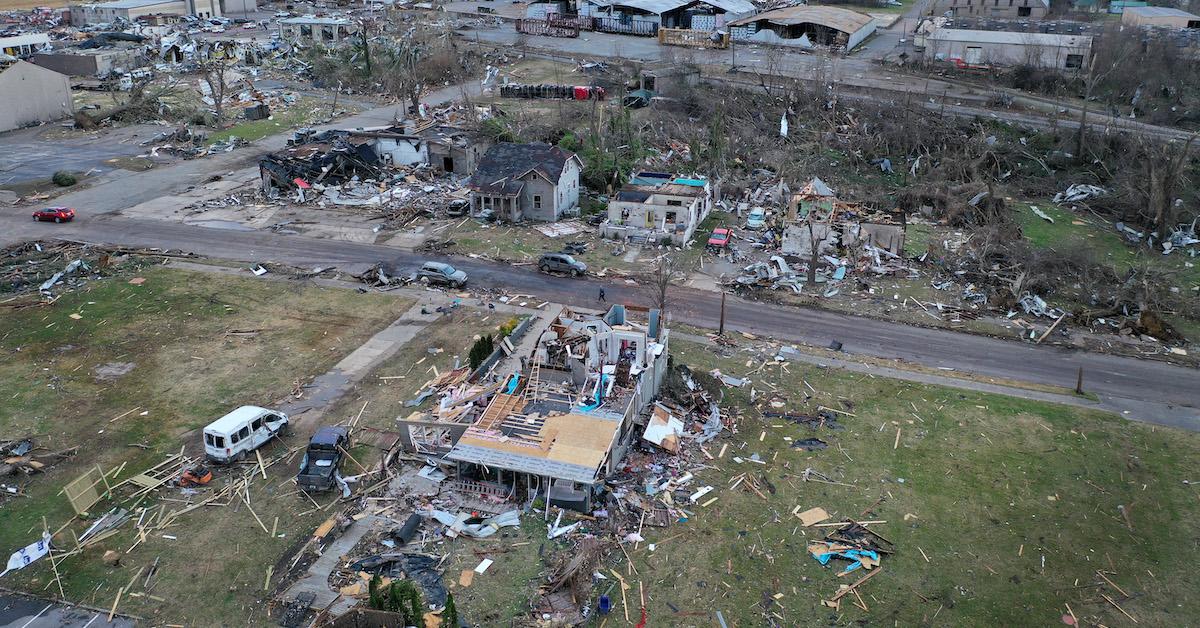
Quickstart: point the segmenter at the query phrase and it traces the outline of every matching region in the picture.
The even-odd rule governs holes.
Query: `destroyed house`
[[[321,133],[298,133],[295,143],[287,148],[267,155],[260,159],[260,174],[264,192],[271,193],[272,189],[307,189],[316,184],[340,184],[355,178],[361,180],[382,178],[384,165],[375,151],[369,138],[352,136],[346,131],[329,131]]]
[[[668,361],[668,330],[663,326],[659,310],[638,310],[615,304],[602,316],[583,315],[564,310],[542,334],[522,370],[507,376],[477,420],[464,430],[445,458],[497,477],[501,485],[523,481],[529,493],[548,491],[551,504],[588,510],[595,491],[616,468],[630,445],[635,425],[644,423],[643,413],[651,406],[665,377]],[[644,316],[639,322],[632,321],[633,312]]]
[[[629,182],[619,190],[609,202],[607,221],[600,226],[602,237],[648,243],[667,241],[679,245],[690,240],[697,226],[706,218],[719,194],[719,189],[704,178],[689,178],[651,172],[641,172],[632,177]]]
[[[469,183],[472,216],[491,216],[498,220],[515,222],[525,220],[553,222],[567,214],[578,212],[579,178],[583,163],[574,153],[543,143],[518,144],[505,142],[491,145],[480,161]]]
[[[903,255],[906,229],[906,215],[901,211],[887,211],[875,210],[858,203],[848,203],[837,200],[832,190],[819,179],[815,179],[794,195],[790,201],[781,244],[781,253],[808,257],[816,246],[819,255],[832,254],[841,249],[879,249],[893,256]]]
[[[349,39],[359,31],[359,25],[347,18],[337,17],[302,16],[282,19],[278,23],[278,32],[282,40],[297,43],[304,45],[317,44],[332,46],[342,43]]]
[[[413,127],[406,126],[394,126],[379,130],[351,131],[350,136],[371,138],[375,152],[385,164],[394,166],[428,164],[447,173],[462,174],[472,174],[489,144],[485,138],[478,133],[451,125],[430,123]]]

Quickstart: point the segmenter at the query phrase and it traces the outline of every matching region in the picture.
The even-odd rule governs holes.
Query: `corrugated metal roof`
[[[1200,20],[1200,16],[1175,8],[1142,6],[1144,7],[1126,7],[1124,12],[1147,17],[1182,17],[1190,19]]]
[[[792,25],[810,23],[828,27],[846,33],[854,33],[872,23],[874,18],[864,13],[835,7],[798,5],[765,12],[731,22],[730,26],[739,26],[763,20],[782,25]]]
[[[302,17],[285,18],[278,22],[284,24],[315,25],[349,25],[353,23],[348,18],[322,17],[300,16]]]
[[[697,0],[587,0],[592,4],[599,6],[606,6],[627,7],[658,15],[694,4]],[[706,4],[719,9],[727,13],[738,15],[752,13],[757,9],[749,0],[701,0],[700,4]]]
[[[16,47],[28,45],[33,46],[40,46],[50,43],[49,35],[45,33],[30,33],[8,37],[0,37],[0,48]]]
[[[926,40],[998,44],[1048,46],[1074,48],[1090,47],[1093,37],[1085,35],[1079,35],[1036,33],[972,30],[941,28],[926,36]]]
[[[114,1],[85,5],[103,9],[132,9],[165,4],[174,4],[180,0],[112,0]]]

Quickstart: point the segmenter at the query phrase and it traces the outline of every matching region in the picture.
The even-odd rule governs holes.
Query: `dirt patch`
[[[98,381],[113,381],[129,373],[136,365],[136,363],[130,362],[111,362],[99,366],[94,369],[95,379]]]

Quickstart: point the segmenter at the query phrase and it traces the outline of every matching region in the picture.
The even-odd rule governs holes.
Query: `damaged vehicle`
[[[336,478],[344,451],[348,445],[348,434],[345,427],[335,426],[320,427],[311,439],[301,462],[299,473],[296,478],[297,484],[301,489],[309,491],[323,491],[332,489],[336,483]]]
[[[449,264],[438,262],[425,262],[417,272],[417,280],[424,284],[431,285],[443,285],[458,289],[466,285],[467,275],[464,271],[458,270]]]

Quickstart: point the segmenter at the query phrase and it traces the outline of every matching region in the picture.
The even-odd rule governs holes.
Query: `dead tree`
[[[1136,149],[1130,152],[1131,166],[1127,185],[1133,196],[1133,205],[1138,208],[1140,222],[1149,227],[1159,241],[1166,239],[1179,222],[1183,204],[1177,200],[1189,186],[1188,163],[1192,145],[1198,134],[1193,133],[1185,142],[1161,142],[1153,138],[1143,137],[1137,140]]]
[[[219,127],[224,119],[224,109],[229,90],[227,74],[228,69],[224,62],[216,60],[209,60],[200,65],[201,81],[209,88],[209,95],[213,101],[213,110],[215,119],[214,126]]]
[[[673,286],[680,284],[687,277],[683,270],[683,257],[672,252],[668,251],[658,258],[650,274],[649,281],[646,287],[653,304],[665,315],[668,307],[669,299],[669,294]]]

